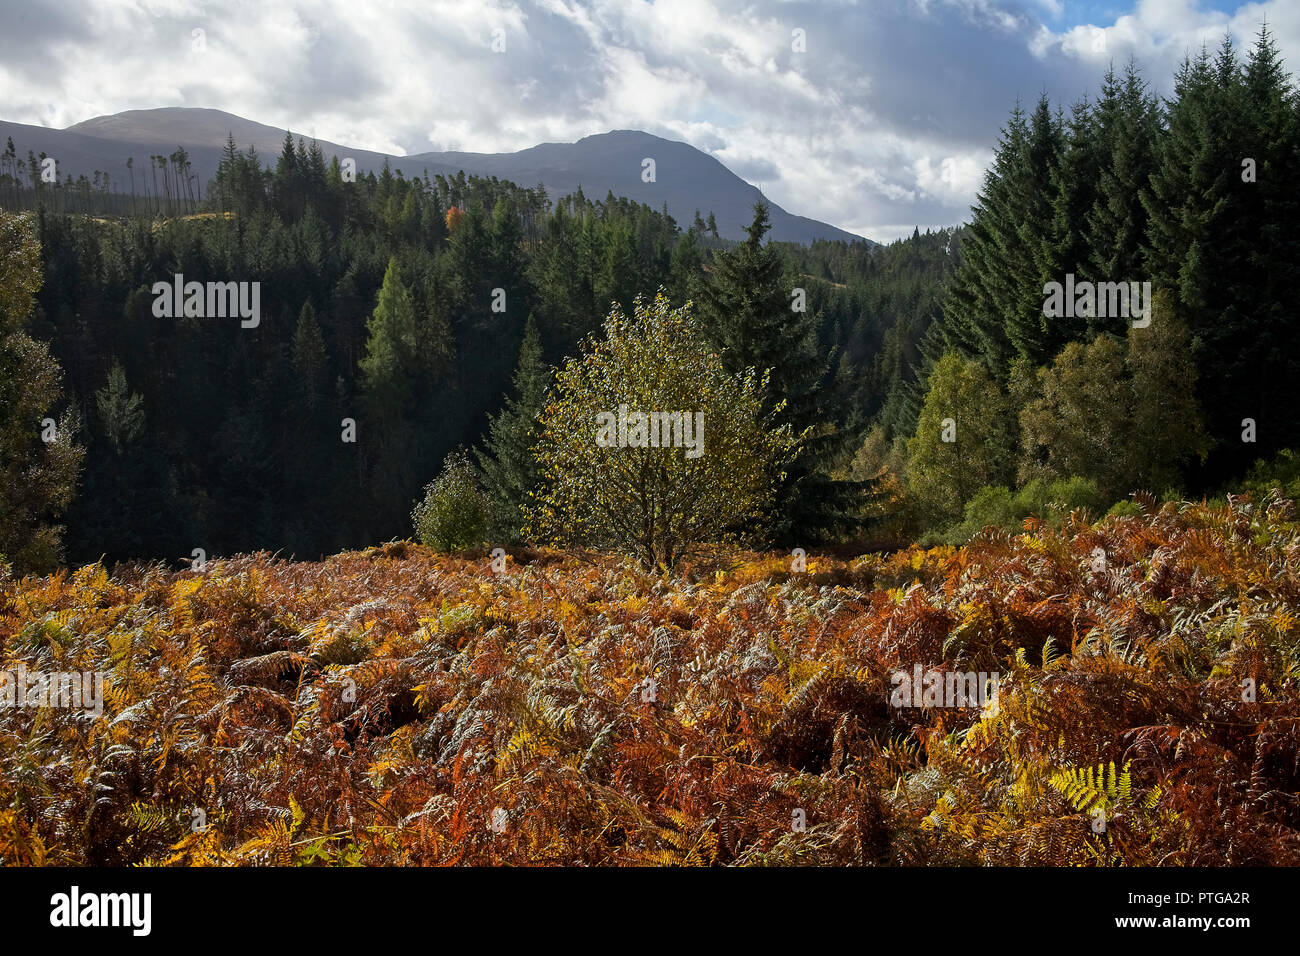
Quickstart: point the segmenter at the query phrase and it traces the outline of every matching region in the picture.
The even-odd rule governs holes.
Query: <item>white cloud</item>
[[[411,0],[283,0],[272,5],[243,0],[81,0],[47,12],[32,6],[5,12],[6,30],[0,38],[0,118],[60,127],[120,109],[204,105],[362,148],[398,154],[438,148],[499,152],[631,126],[690,142],[748,176],[785,208],[882,239],[966,218],[998,131],[1017,96],[1028,102],[1045,90],[1060,104],[1094,91],[1105,66],[1136,54],[1148,79],[1164,93],[1183,52],[1217,44],[1225,29],[1246,46],[1265,16],[1292,70],[1300,73],[1300,5],[1291,0],[1244,4],[1232,15],[1201,10],[1194,0],[1140,0],[1113,22],[1050,28],[1065,11],[1060,0],[873,0],[866,5],[748,0],[535,0]],[[807,53],[791,50],[791,30],[805,30]],[[492,53],[492,30],[504,30],[506,53]],[[206,50],[193,50],[193,29],[205,30]]]

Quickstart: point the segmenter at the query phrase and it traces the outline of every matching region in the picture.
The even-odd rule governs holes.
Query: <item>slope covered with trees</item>
[[[1265,26],[1244,60],[1229,40],[1184,62],[1168,99],[1154,97],[1135,63],[1104,76],[1097,99],[1076,101],[1067,116],[1043,97],[1027,112],[1017,105],[1000,139],[968,226],[957,238],[958,268],[944,292],[942,317],[919,342],[923,375],[919,416],[910,423],[887,422],[854,462],[857,474],[887,474],[899,492],[891,503],[901,527],[912,533],[947,528],[950,539],[980,526],[981,504],[1033,481],[1054,482],[1082,491],[1067,507],[1099,495],[1104,507],[1140,490],[1173,496],[1234,490],[1253,465],[1296,446],[1300,375],[1289,341],[1294,337],[1300,219],[1293,211],[1300,160],[1300,99]]]
[[[29,215],[44,277],[31,325],[33,337],[46,341],[65,374],[65,408],[79,413],[86,466],[66,520],[66,552],[71,559],[183,558],[264,548],[312,557],[408,533],[410,505],[450,451],[472,446],[495,502],[494,541],[518,539],[522,498],[533,478],[527,443],[553,367],[579,351],[616,302],[630,310],[635,297],[663,289],[675,306],[697,298],[715,341],[724,342],[723,313],[703,303],[728,297],[727,261],[746,252],[712,237],[704,216],[685,231],[663,213],[611,196],[596,202],[580,194],[550,202],[540,190],[470,177],[406,179],[398,169],[349,181],[313,147],[289,140],[272,166],[230,144],[202,211],[192,216],[93,218],[57,212],[51,202]],[[841,481],[861,430],[881,406],[897,417],[924,330],[938,313],[938,289],[950,268],[949,233],[929,234],[886,248],[825,242],[810,247],[764,244],[766,214],[758,212],[753,248],[769,261],[761,278],[770,321],[789,317],[799,349],[744,353],[770,365],[802,421],[816,422],[823,436],[798,467],[819,484],[781,496],[801,525],[780,535],[808,543],[852,529],[843,505],[826,520],[812,521],[833,477]],[[260,316],[255,328],[232,319],[156,316],[153,283],[259,282]],[[790,310],[794,287],[802,288],[807,310]]]

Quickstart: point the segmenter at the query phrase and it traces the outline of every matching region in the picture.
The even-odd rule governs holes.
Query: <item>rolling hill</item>
[[[591,198],[602,198],[608,192],[660,208],[664,206],[681,225],[689,225],[697,210],[703,215],[713,212],[722,238],[741,239],[760,191],[730,171],[722,162],[694,147],[635,130],[618,130],[585,137],[574,143],[546,143],[511,153],[428,152],[406,156],[391,156],[318,139],[325,156],[353,157],[360,172],[379,171],[386,159],[406,176],[465,173],[506,179],[525,186],[544,184],[553,198],[581,189]],[[204,188],[215,172],[228,135],[243,149],[254,147],[267,163],[273,162],[281,147],[285,131],[221,111],[191,107],[127,111],[93,118],[61,130],[0,121],[0,138],[12,138],[19,156],[44,153],[58,159],[60,179],[107,171],[116,190],[129,191],[131,174],[125,163],[134,156],[135,177],[147,174],[148,157],[184,146]],[[807,243],[816,239],[861,240],[858,236],[820,221],[792,214],[771,201],[772,240]],[[648,157],[655,160],[655,182],[642,182],[643,163]]]

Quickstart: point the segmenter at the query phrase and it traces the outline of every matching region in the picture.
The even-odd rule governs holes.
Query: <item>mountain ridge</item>
[[[667,210],[682,226],[689,226],[697,210],[703,217],[713,212],[721,238],[741,239],[752,216],[753,203],[762,197],[770,205],[771,239],[806,244],[818,239],[875,242],[829,224],[788,212],[713,156],[689,144],[638,130],[621,129],[587,135],[572,143],[545,142],[513,152],[431,151],[398,156],[315,138],[325,156],[353,157],[359,173],[380,172],[385,161],[408,176],[428,174],[497,176],[525,187],[543,183],[552,200],[581,188],[588,196],[599,198],[608,193]],[[208,107],[166,107],[127,111],[90,118],[61,130],[0,120],[0,137],[12,137],[20,155],[43,152],[58,159],[60,179],[106,171],[119,192],[127,189],[126,159],[134,156],[136,173],[153,151],[171,151],[183,145],[204,187],[214,174],[229,135],[240,149],[254,148],[265,162],[273,162],[281,147],[286,130]],[[642,180],[645,159],[654,159],[654,181]],[[308,134],[289,130],[296,139],[313,140]]]

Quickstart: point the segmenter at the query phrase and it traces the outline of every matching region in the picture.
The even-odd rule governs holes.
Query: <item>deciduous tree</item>
[[[770,503],[775,490],[773,478],[797,448],[789,426],[776,426],[763,411],[765,384],[753,370],[729,374],[686,307],[672,308],[662,293],[649,302],[638,299],[631,316],[615,307],[606,320],[604,338],[592,341],[586,354],[569,360],[558,373],[555,389],[542,414],[538,459],[543,486],[528,509],[529,535],[562,544],[578,544],[624,550],[649,569],[670,570],[685,556],[709,544],[734,539],[738,528],[752,527]]]

